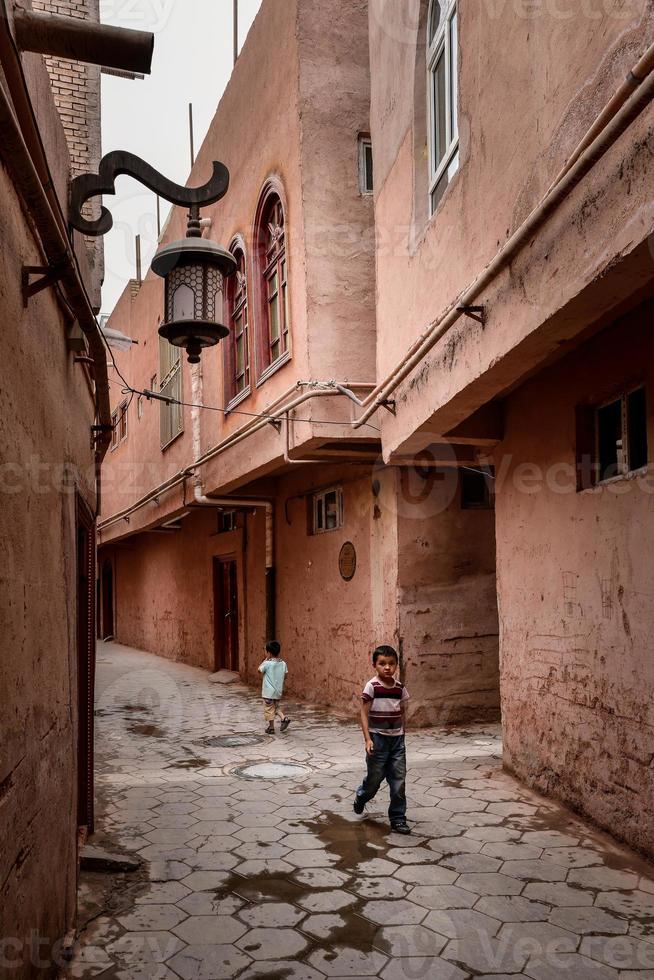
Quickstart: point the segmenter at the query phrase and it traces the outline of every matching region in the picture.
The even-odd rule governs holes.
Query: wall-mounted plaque
[[[357,560],[355,546],[350,542],[345,542],[341,548],[339,556],[339,570],[342,578],[346,581],[351,581],[355,575]]]

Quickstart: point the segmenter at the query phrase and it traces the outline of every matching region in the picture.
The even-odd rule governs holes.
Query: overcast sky
[[[231,73],[233,57],[232,0],[100,0],[102,22],[154,32],[155,40],[152,74],[136,81],[102,75],[102,132],[103,154],[116,149],[128,150],[140,156],[170,179],[182,184],[186,182],[190,168],[188,104],[193,103],[195,147],[197,153]],[[145,274],[156,248],[156,200],[153,194],[124,175],[116,180],[117,195],[104,199],[114,218],[114,228],[104,239],[106,272],[102,296],[102,313],[110,313],[129,279],[135,276],[135,235],[141,234],[143,270]],[[239,0],[239,40],[242,45],[262,0]],[[170,206],[162,201],[162,225]]]

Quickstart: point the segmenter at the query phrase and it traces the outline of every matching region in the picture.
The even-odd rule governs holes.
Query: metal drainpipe
[[[275,639],[276,623],[276,600],[274,554],[274,508],[273,501],[259,498],[208,497],[203,493],[202,480],[199,470],[193,470],[193,500],[191,506],[221,509],[228,507],[265,509],[265,572],[266,594],[266,640]],[[201,419],[199,406],[203,404],[203,380],[201,362],[192,368],[192,401],[191,414],[192,442],[194,458],[199,460],[201,453]]]
[[[505,268],[521,248],[540,228],[561,203],[570,195],[581,179],[589,173],[654,98],[654,76],[651,71],[599,133],[586,147],[559,182],[555,184],[480,274],[417,339],[390,373],[365,399],[366,408],[352,424],[355,429],[365,424],[438,342],[462,316],[462,308],[472,303],[478,296]]]

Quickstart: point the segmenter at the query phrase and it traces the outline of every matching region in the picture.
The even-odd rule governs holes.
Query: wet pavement
[[[364,768],[362,738],[354,722],[309,705],[285,704],[294,721],[285,735],[266,736],[258,694],[239,683],[212,684],[205,672],[113,644],[99,645],[96,758],[98,809],[94,843],[140,857],[144,864],[136,874],[83,874],[80,892],[80,943],[65,976],[160,980],[379,978],[383,980],[461,980],[469,976],[527,976],[537,980],[654,980],[654,868],[554,802],[532,793],[501,770],[499,726],[422,730],[408,735],[408,815],[415,832],[409,839],[390,833],[385,816],[389,796],[384,788],[362,819],[352,813],[352,796]]]

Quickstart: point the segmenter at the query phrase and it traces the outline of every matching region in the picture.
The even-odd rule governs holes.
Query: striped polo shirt
[[[401,704],[409,699],[409,695],[403,684],[395,680],[393,686],[387,686],[376,676],[366,684],[361,696],[363,702],[371,702],[369,717],[369,729],[370,733],[399,736],[404,734],[402,723]]]

